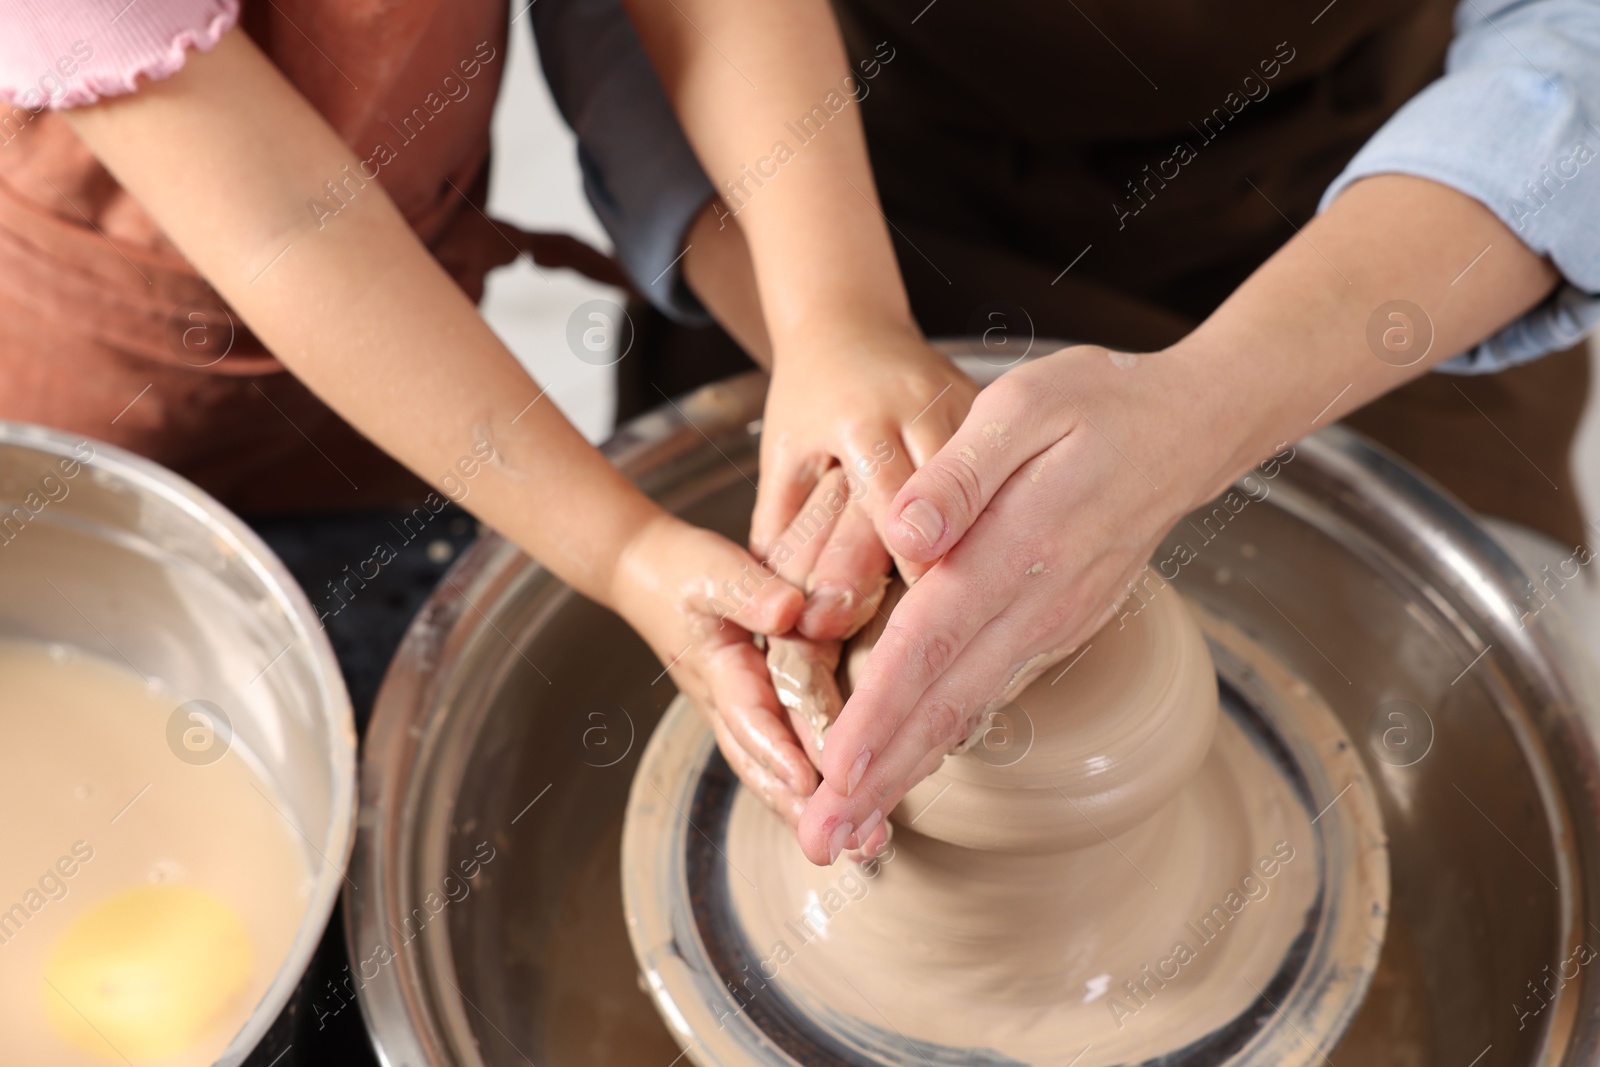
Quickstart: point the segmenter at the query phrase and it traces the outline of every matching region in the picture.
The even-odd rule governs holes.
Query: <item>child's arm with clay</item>
[[[624,1],[697,155],[723,200],[688,234],[691,284],[695,283],[694,243],[729,240],[721,225],[742,233],[755,276],[773,374],[762,441],[762,475],[750,538],[756,551],[778,562],[779,536],[829,467],[836,462],[864,482],[862,501],[880,534],[888,505],[908,476],[947,441],[976,393],[970,380],[924,342],[911,314],[866,154],[858,101],[867,91],[862,71],[851,71],[833,14],[824,0],[753,4],[716,0]],[[718,294],[696,291],[719,316]],[[815,599],[851,590],[818,589]]]
[[[745,764],[735,769],[791,818],[816,781],[813,769],[781,728],[763,660],[746,631],[777,632],[792,626],[802,596],[781,580],[762,585],[729,616],[738,626],[722,625],[719,603],[724,582],[738,583],[755,562],[733,543],[671,517],[634,488],[574,429],[491,332],[469,300],[440,268],[381,188],[354,200],[341,213],[338,226],[318,231],[306,216],[304,201],[357,157],[241,30],[234,29],[209,53],[191,53],[180,71],[133,93],[65,112],[81,138],[278,358],[346,419],[420,475],[438,484],[464,458],[493,453],[473,491],[474,512],[583,593],[616,610],[644,635],[687,693],[724,711],[718,733],[745,730],[744,744],[722,746]]]

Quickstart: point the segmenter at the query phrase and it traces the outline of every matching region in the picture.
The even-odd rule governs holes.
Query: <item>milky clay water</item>
[[[0,1028],[0,1064],[69,1066],[129,1063],[141,1067],[187,1067],[212,1063],[251,1014],[290,948],[315,879],[304,842],[285,819],[290,810],[252,767],[236,740],[216,761],[201,765],[181,759],[168,744],[168,720],[186,699],[124,667],[63,647],[0,641]]]

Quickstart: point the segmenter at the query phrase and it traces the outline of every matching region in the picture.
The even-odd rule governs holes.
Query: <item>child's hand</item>
[[[643,636],[670,671],[674,684],[709,717],[718,746],[741,780],[793,827],[819,781],[818,773],[801,748],[773,690],[763,652],[756,647],[751,634],[780,634],[792,628],[802,608],[803,594],[780,577],[767,577],[752,556],[721,536],[661,513],[640,529],[623,552],[612,580],[609,603]]]
[[[901,598],[827,739],[821,766],[826,779],[810,801],[799,832],[803,849],[814,863],[826,864],[865,826],[876,824],[997,706],[1092,636],[1106,621],[1164,535],[1184,513],[1229,485],[1238,457],[1251,455],[1235,443],[1248,423],[1231,391],[1217,387],[1204,363],[1175,350],[1143,356],[1078,345],[1017,368],[984,390],[949,443],[906,482],[890,510],[889,544],[917,561],[940,564]],[[936,519],[921,529],[907,517],[920,504]]]
[[[859,477],[846,477],[843,468],[834,467],[823,474],[792,523],[766,545],[765,557],[783,578],[807,594],[806,606],[795,626],[800,636],[813,641],[836,641],[856,632],[876,614],[888,580],[892,561],[863,507],[864,483]]]
[[[763,428],[760,484],[752,522],[751,545],[757,554],[776,563],[781,531],[814,508],[819,483],[835,463],[849,473],[851,493],[869,522],[841,523],[830,539],[830,553],[874,563],[869,547],[853,543],[865,537],[882,538],[889,505],[913,471],[939,451],[961,422],[978,390],[973,381],[928,345],[913,330],[893,327],[840,332],[775,352]],[[877,573],[851,573],[848,568],[819,579],[809,595],[801,630],[809,637],[835,637],[856,596],[850,586],[866,589],[879,581]],[[896,558],[902,573],[914,580],[927,567]]]
[[[891,560],[861,506],[859,479],[852,493],[843,470],[836,467],[823,476],[804,505],[800,517],[781,534],[773,558],[780,577],[807,591],[832,581],[846,585],[847,595],[842,602],[829,604],[826,617],[814,616],[815,601],[808,603],[794,633],[769,637],[766,661],[780,703],[805,754],[814,766],[821,768],[825,734],[842,709],[843,700],[836,677],[841,664],[844,641],[868,626],[878,633],[887,622],[885,602]],[[858,862],[877,854],[888,841],[889,826],[885,823],[877,827],[864,827],[852,839],[859,848],[850,853]],[[862,584],[861,575],[870,575],[869,584]]]

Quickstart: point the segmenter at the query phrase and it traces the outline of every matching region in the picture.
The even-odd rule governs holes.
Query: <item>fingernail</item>
[[[855,597],[854,591],[846,587],[841,587],[830,583],[823,586],[818,592],[817,602],[820,610],[833,612],[838,611],[848,611],[853,605]]]
[[[853,831],[853,825],[847,822],[841,822],[832,833],[829,844],[829,863],[831,864],[836,861]]]
[[[851,607],[852,595],[849,590],[826,584],[813,592],[808,601],[805,613],[811,621],[819,621],[848,611]]]
[[[858,847],[865,848],[870,841],[873,833],[884,818],[881,810],[874,810],[861,825],[857,832],[859,843]]]
[[[915,499],[901,511],[900,519],[914,529],[928,548],[932,548],[938,541],[945,529],[945,521],[937,507],[923,499]]]
[[[870,762],[871,754],[869,750],[863,750],[856,759],[848,775],[845,792],[847,796],[852,795],[855,788],[859,783]]]

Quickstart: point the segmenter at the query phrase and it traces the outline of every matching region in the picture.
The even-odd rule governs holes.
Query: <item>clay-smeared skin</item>
[[[886,577],[861,595],[854,605],[852,620],[845,633],[846,641],[814,641],[793,633],[768,639],[767,666],[780,704],[785,708],[799,740],[815,763],[819,760],[826,729],[837,716],[843,704],[839,678],[842,652],[845,656],[847,677],[856,675],[905,587],[897,580],[891,584]]]
[[[840,641],[819,642],[795,635],[768,638],[767,665],[779,702],[787,712],[797,737],[813,761],[819,761],[825,731],[841,710],[843,702],[835,675],[842,651]]]
[[[841,626],[841,631],[848,639],[879,618],[880,610],[887,618],[888,608],[883,604],[891,583],[890,577],[886,574],[873,581],[858,584],[845,592],[844,601],[851,611]],[[809,598],[815,590],[815,574],[806,578],[805,591]],[[904,585],[896,579],[893,584],[903,592]]]
[[[1034,741],[1026,756],[986,761],[982,748],[951,757],[894,812],[902,827],[876,868],[814,866],[800,853],[787,829],[746,792],[736,798],[725,845],[729,864],[747,877],[729,879],[734,906],[760,959],[762,975],[811,1013],[867,1042],[907,1038],[959,1048],[987,1048],[1027,1063],[1064,1063],[1089,1045],[1077,1067],[1135,1062],[1178,1048],[1224,1025],[1256,1000],[1301,929],[1318,882],[1310,819],[1274,768],[1229,719],[1218,719],[1214,673],[1197,621],[1175,593],[1095,635],[1082,657],[1064,674],[1046,673],[1014,702],[1032,721]]]

